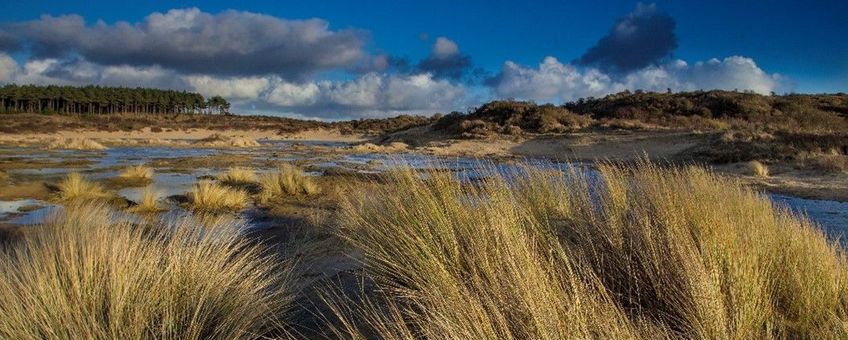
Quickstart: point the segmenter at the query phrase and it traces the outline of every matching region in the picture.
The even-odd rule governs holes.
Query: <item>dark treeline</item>
[[[163,113],[215,113],[228,114],[230,105],[224,98],[217,96],[206,99],[200,94],[181,91],[140,88],[88,86],[83,87],[65,86],[45,86],[25,85],[21,86],[12,84],[0,87],[0,113],[43,113],[76,114],[80,113],[95,114],[128,113],[158,114]]]

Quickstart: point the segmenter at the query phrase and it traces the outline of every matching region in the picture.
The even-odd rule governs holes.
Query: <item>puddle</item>
[[[820,225],[829,237],[834,238],[838,238],[844,242],[848,240],[848,202],[842,202],[823,200],[815,200],[774,194],[770,196],[775,203],[788,207],[794,212],[808,216],[813,221]]]

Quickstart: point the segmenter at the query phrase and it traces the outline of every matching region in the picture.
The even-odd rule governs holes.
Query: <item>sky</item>
[[[223,96],[233,103],[232,111],[331,120],[464,111],[494,99],[512,99],[559,103],[628,90],[679,91],[719,89],[772,93],[848,92],[848,1],[840,1],[618,1],[319,1],[203,1],[118,1],[56,2],[0,0],[0,83],[131,86],[170,88]]]

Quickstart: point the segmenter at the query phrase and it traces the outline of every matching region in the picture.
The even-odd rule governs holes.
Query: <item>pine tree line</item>
[[[138,88],[87,86],[82,87],[68,86],[55,86],[17,85],[11,84],[0,87],[0,113],[44,113],[77,114],[82,113],[95,114],[130,113],[155,114],[172,113],[210,113],[229,114],[230,105],[224,98],[217,96],[206,99],[200,94],[183,91],[165,90],[149,88]]]

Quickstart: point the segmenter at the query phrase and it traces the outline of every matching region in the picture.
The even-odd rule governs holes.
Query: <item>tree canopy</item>
[[[220,96],[216,96],[206,99],[201,94],[184,91],[166,90],[147,88],[139,88],[89,86],[79,87],[50,85],[46,86],[9,84],[0,88],[0,113],[49,113],[70,114],[83,113],[96,114],[129,113],[157,114],[170,113],[210,113],[229,114],[230,103]]]

